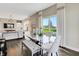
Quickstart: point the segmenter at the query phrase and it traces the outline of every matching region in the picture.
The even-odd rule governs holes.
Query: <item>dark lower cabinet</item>
[[[4,39],[0,39],[0,56],[6,56],[7,55],[7,51],[6,40]]]

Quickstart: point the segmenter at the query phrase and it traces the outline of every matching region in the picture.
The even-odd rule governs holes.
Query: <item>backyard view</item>
[[[43,31],[43,33],[52,32],[56,32],[56,28],[54,27],[52,28],[50,28],[50,30],[47,28],[43,29],[42,33]]]
[[[56,16],[50,16],[52,17],[44,18],[43,21],[43,28],[42,32],[45,33],[52,32],[52,33],[56,32],[57,21]]]

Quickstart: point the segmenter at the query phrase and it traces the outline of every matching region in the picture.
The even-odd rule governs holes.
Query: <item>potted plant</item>
[[[42,37],[43,35],[44,34],[40,32],[38,35],[40,36],[38,37]]]
[[[40,30],[40,34],[39,32],[38,35],[40,42],[40,46],[41,47],[43,43],[43,34]],[[43,53],[42,48],[40,48],[40,51],[41,55],[43,55]]]
[[[36,33],[34,33],[32,34],[36,36]]]
[[[40,46],[42,43],[43,33],[39,32],[41,33],[38,33],[38,35],[40,42]]]

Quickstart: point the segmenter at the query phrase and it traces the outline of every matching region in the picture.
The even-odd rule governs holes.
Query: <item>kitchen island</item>
[[[1,46],[0,47],[1,49],[0,50],[4,49],[4,51],[6,51],[6,52],[4,52],[3,54],[6,54],[8,56],[12,55],[13,56],[13,55],[21,55],[21,50],[20,49],[21,49],[21,42],[23,38],[23,32],[22,31],[16,31],[16,32],[15,31],[11,31],[11,32],[0,32],[0,42],[3,42],[1,41],[2,40],[4,39],[5,41],[4,43],[6,43],[5,46],[2,49],[1,46],[3,46],[3,44],[2,45],[0,44]],[[19,50],[16,49],[16,47],[19,48]],[[15,53],[14,52],[11,52],[12,50],[15,51]],[[0,53],[0,55],[3,55]],[[5,49],[5,48],[7,48]],[[1,52],[1,51],[0,51]],[[20,52],[19,52],[20,51]]]
[[[4,32],[0,33],[0,38],[4,38],[6,40],[11,40],[16,39],[23,38],[23,32],[21,31],[17,31],[15,32]]]

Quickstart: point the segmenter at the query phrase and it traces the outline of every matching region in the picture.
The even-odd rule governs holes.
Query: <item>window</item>
[[[42,22],[43,26],[43,33],[45,33],[49,32],[49,18],[44,18]]]
[[[56,27],[57,25],[57,17],[56,16],[52,16],[50,17],[50,21],[52,24],[51,25]]]
[[[48,18],[44,18],[43,21],[43,26],[48,26],[48,21],[49,19]]]
[[[54,32],[56,32],[57,22],[57,17],[55,16],[49,16],[51,17],[43,18],[42,22],[43,28],[42,32],[43,30],[43,33]]]
[[[51,16],[50,19],[50,32],[54,32],[52,33],[56,32],[57,22],[57,17],[55,16]]]

